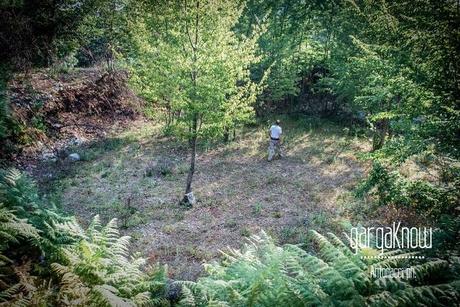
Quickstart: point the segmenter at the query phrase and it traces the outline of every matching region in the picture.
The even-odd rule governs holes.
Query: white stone
[[[81,159],[79,154],[77,153],[71,153],[73,154],[69,154],[68,159],[72,161],[79,161]]]
[[[190,206],[192,206],[196,204],[196,199],[193,193],[194,192],[190,192],[190,193],[185,194],[185,199],[187,200],[187,204]]]

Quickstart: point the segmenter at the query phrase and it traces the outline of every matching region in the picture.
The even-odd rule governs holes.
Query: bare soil
[[[11,114],[18,127],[17,131],[8,142],[15,147],[14,156],[9,158],[19,166],[30,171],[35,167],[37,160],[59,155],[59,152],[74,144],[86,143],[106,137],[109,132],[124,130],[132,121],[141,117],[140,110],[142,101],[135,96],[127,86],[127,75],[124,71],[109,72],[96,68],[88,68],[60,74],[47,70],[39,70],[26,75],[18,74],[10,82],[8,88],[8,94],[10,101]]]

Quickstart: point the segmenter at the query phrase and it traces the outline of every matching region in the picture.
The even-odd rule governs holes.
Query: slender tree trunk
[[[387,134],[389,133],[389,119],[382,119],[376,123],[376,129],[374,133],[373,140],[373,146],[372,150],[374,151],[379,149],[382,148],[385,142]]]
[[[190,166],[187,178],[185,193],[182,203],[189,206],[193,205],[195,201],[192,191],[192,187],[193,177],[195,170],[196,154],[197,136],[198,128],[199,130],[198,122],[200,118],[200,114],[196,111],[194,111],[192,119],[192,124],[190,128],[190,132],[191,134],[189,139],[191,156],[190,162]],[[190,33],[189,26],[187,22],[185,23],[186,31],[192,51],[192,58],[193,66],[190,74],[193,85],[194,90],[193,99],[197,99],[197,77],[198,73],[196,65],[197,61],[198,32],[199,26],[199,1],[196,1],[196,10],[194,30],[195,30],[194,36]],[[187,1],[185,1],[185,12],[188,8]]]
[[[230,139],[230,131],[229,127],[226,127],[224,131],[223,139],[225,143],[228,143]]]
[[[192,186],[193,176],[195,171],[196,153],[197,133],[198,115],[194,114],[192,126],[192,135],[190,138],[190,149],[191,155],[189,172],[188,173],[186,185],[185,194],[192,192]]]

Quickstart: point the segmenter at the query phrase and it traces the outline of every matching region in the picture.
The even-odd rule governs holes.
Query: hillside
[[[0,153],[13,155],[13,159],[23,167],[31,167],[36,160],[55,158],[59,155],[65,155],[65,149],[73,144],[78,144],[102,138],[119,125],[121,130],[131,121],[141,116],[141,102],[127,86],[127,73],[122,71],[109,73],[95,67],[76,69],[65,72],[54,72],[49,69],[43,69],[25,74],[18,74],[8,83],[7,94],[10,100],[10,114],[15,128],[11,136],[5,141],[5,146]]]

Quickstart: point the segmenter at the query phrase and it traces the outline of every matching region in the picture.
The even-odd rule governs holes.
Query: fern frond
[[[106,226],[103,227],[101,232],[102,236],[110,242],[112,241],[116,241],[119,237],[119,233],[117,225],[117,220],[118,219],[114,218],[107,223]]]
[[[95,295],[101,299],[101,302],[105,302],[108,306],[117,307],[127,307],[131,306],[133,307],[137,306],[132,301],[118,296],[118,290],[115,288],[109,285],[98,285],[93,288],[93,292],[95,292],[100,295]]]
[[[65,233],[72,237],[83,239],[86,239],[87,237],[84,230],[82,228],[76,221],[75,219],[71,219],[73,220],[62,222],[63,223],[57,222],[53,222],[53,224],[52,228],[53,228],[62,233]]]
[[[327,238],[313,231],[312,237],[318,248],[319,254],[312,255],[296,245],[276,246],[271,238],[264,233],[257,236],[251,236],[241,250],[229,249],[223,252],[224,258],[218,263],[214,262],[204,265],[208,276],[200,278],[197,282],[180,282],[183,290],[182,304],[190,306],[226,305],[237,306],[363,306],[369,305],[382,306],[395,306],[410,305],[414,302],[423,302],[427,305],[431,303],[444,303],[448,301],[446,295],[457,296],[459,290],[452,285],[429,285],[414,287],[408,281],[391,274],[385,278],[373,280],[367,266],[336,236],[329,234]],[[419,278],[436,275],[446,267],[445,262],[435,261],[413,267]],[[392,263],[387,259],[377,259],[371,264],[383,268]],[[408,253],[399,251],[386,254],[389,255],[405,257]]]
[[[182,298],[179,303],[180,306],[183,306],[192,307],[196,306],[195,299],[195,297],[189,287],[185,285],[183,285],[182,290]]]

